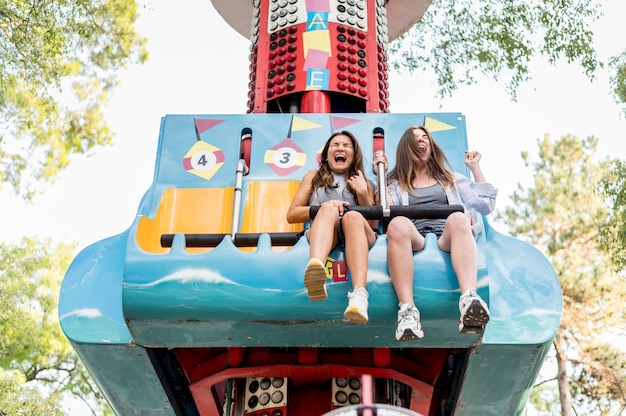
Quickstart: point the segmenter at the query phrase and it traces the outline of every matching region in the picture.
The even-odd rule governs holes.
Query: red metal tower
[[[396,38],[418,21],[432,1],[425,0],[212,0],[216,9],[228,23],[244,36],[250,32],[250,68],[247,113],[347,113],[364,112],[368,113],[389,112],[388,67],[387,58],[388,42]]]

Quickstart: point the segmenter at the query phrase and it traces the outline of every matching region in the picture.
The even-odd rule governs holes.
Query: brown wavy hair
[[[431,156],[425,161],[426,171],[445,187],[454,187],[455,180],[452,167],[443,150],[435,141],[429,131],[423,126],[411,126],[403,133],[397,147],[396,154],[396,166],[388,173],[388,180],[394,179],[398,181],[401,188],[412,195],[416,195],[412,184],[417,172],[414,156],[419,154],[418,147],[413,130],[420,129],[425,132],[430,142]]]
[[[319,187],[332,188],[336,188],[337,186],[334,182],[333,174],[328,161],[328,149],[333,138],[340,135],[345,135],[351,140],[354,151],[354,156],[352,164],[348,168],[344,175],[347,179],[351,176],[356,175],[359,170],[365,173],[363,166],[363,156],[357,139],[351,132],[343,130],[332,134],[327,141],[322,151],[320,163],[316,175],[313,177],[310,198],[313,192]],[[359,201],[355,192],[348,184],[347,188],[354,197],[355,201]]]

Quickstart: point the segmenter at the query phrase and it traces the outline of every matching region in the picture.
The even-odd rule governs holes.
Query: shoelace
[[[477,294],[474,290],[469,290],[471,291],[467,294],[461,297],[460,301],[461,305],[465,306],[466,305],[479,296]]]
[[[413,316],[412,312],[413,312],[411,308],[406,308],[405,310],[401,310],[400,313],[400,322],[404,322],[408,320],[411,316]]]

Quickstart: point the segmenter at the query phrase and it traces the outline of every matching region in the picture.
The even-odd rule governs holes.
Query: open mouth
[[[346,162],[346,156],[342,154],[335,155],[335,159],[334,157],[335,162]]]

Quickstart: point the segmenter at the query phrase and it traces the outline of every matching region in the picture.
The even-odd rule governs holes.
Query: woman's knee
[[[407,218],[403,217],[395,217],[389,222],[386,233],[388,240],[398,240],[408,238],[410,238],[410,232],[414,227],[413,223]]]
[[[471,233],[471,226],[469,218],[464,214],[460,212],[455,212],[448,216],[446,221],[445,226],[450,232],[457,233]]]
[[[366,221],[362,214],[357,211],[345,211],[342,217],[342,227],[350,227],[354,226],[361,225]]]
[[[373,240],[375,240],[375,235],[365,217],[357,211],[346,211],[341,220],[341,227],[346,238],[351,238],[350,236],[363,235],[367,237],[369,245],[373,244]]]
[[[329,204],[324,204],[320,205],[318,210],[315,216],[315,219],[319,219],[322,218],[328,220],[338,220],[339,216],[338,212],[337,207],[334,206]]]

